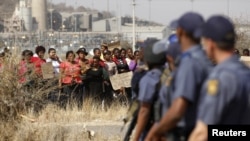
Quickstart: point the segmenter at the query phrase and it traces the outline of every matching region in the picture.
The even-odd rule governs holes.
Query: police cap
[[[149,40],[151,41],[146,41],[145,44],[146,45],[144,51],[144,61],[145,61],[149,64],[155,64],[160,65],[165,63],[166,61],[167,42],[164,40],[158,41],[160,40]]]
[[[217,43],[222,43],[234,45],[236,41],[236,34],[233,23],[227,18],[223,16],[217,15],[215,16],[213,16],[208,19],[207,22],[206,21],[197,32],[197,35],[200,36],[204,37],[209,38]]]
[[[175,28],[179,28],[179,27],[186,31],[187,32],[191,34],[194,34],[196,32],[197,28],[199,28],[203,23],[204,25],[204,20],[202,16],[200,14],[193,12],[188,12],[183,15],[178,19],[171,22],[170,27]]]

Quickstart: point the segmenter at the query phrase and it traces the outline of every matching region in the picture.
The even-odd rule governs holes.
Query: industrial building
[[[20,32],[35,32],[41,34],[47,34],[46,31],[53,32],[59,31],[62,32],[84,32],[105,33],[105,32],[117,34],[117,33],[123,36],[127,40],[133,40],[132,29],[132,17],[114,17],[106,19],[103,19],[103,15],[98,11],[80,12],[60,12],[53,8],[47,9],[47,0],[19,0],[19,2],[12,17],[4,20],[4,32],[13,32],[11,33]],[[145,20],[136,19],[136,40],[143,40],[147,38],[156,38],[161,39],[169,34],[166,27],[161,25],[153,24]]]
[[[132,40],[132,27],[133,29],[132,23],[129,22],[132,21],[125,17],[119,17],[121,18],[116,17],[112,17],[114,18],[105,19],[93,22],[93,32],[115,32],[123,34],[123,38],[124,37],[128,40]],[[158,26],[146,25],[142,25],[137,24],[140,22],[137,22],[136,27],[136,40],[144,40],[148,38],[155,38],[160,39],[164,38],[167,34],[170,34],[167,32],[170,32],[166,26],[162,26],[156,25]]]
[[[29,0],[20,0],[19,4],[16,7],[13,16],[11,18],[7,19],[4,20],[4,32],[16,32],[31,31],[32,29],[33,24],[32,23],[32,13],[30,5],[31,4],[27,1]]]

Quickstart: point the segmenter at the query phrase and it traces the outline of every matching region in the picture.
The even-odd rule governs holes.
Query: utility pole
[[[194,0],[191,0],[192,7],[191,5],[192,10],[192,12],[194,8],[193,3],[194,5]]]
[[[227,0],[227,15],[229,18],[229,0]]]
[[[91,27],[92,29],[91,30],[93,31],[93,22],[94,8],[94,0],[92,0],[92,4],[91,17]]]
[[[133,8],[133,32],[132,30],[133,33],[132,38],[133,36],[133,40],[132,47],[133,51],[135,51],[135,35],[136,37],[135,32],[135,7],[136,5],[135,0],[133,0],[133,4],[132,2]]]
[[[51,9],[51,31],[53,31],[53,15],[52,4],[52,0],[50,0],[50,5],[51,3],[50,7],[51,5],[50,11]]]
[[[77,32],[77,15],[75,13],[75,32]],[[77,0],[75,2],[75,9],[77,6]]]
[[[110,15],[109,14],[109,0],[107,0],[107,7],[108,19]]]
[[[151,20],[151,1],[153,0],[149,0],[149,23]]]

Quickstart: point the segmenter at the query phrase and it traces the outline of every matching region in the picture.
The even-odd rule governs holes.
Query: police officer
[[[171,86],[171,81],[173,81],[173,77],[176,71],[176,66],[175,62],[180,54],[181,54],[180,46],[179,43],[170,43],[167,50],[167,56],[168,68],[170,69],[170,73],[167,77],[167,78],[161,86],[157,103],[153,104],[156,106],[154,107],[155,125],[153,126],[157,126],[157,121],[158,123],[160,119],[167,111],[171,104],[171,97],[172,97],[171,93],[173,89],[172,84]],[[179,122],[176,128],[172,133],[165,136],[163,137],[166,138],[167,136],[167,140],[177,140],[181,139],[181,134],[184,124],[182,120],[181,122]]]
[[[146,139],[148,141],[154,140],[154,139],[164,135],[177,127],[177,124],[184,118],[183,136],[186,138],[188,137],[195,125],[196,119],[197,104],[199,97],[202,84],[207,77],[212,65],[201,46],[200,45],[200,39],[195,36],[196,31],[204,22],[202,16],[196,13],[188,12],[180,17],[177,21],[173,22],[177,29],[177,33],[179,41],[181,45],[182,54],[180,60],[178,67],[172,81],[171,85],[173,85],[173,90],[170,95],[172,95],[171,104],[168,110],[164,115],[158,124],[152,128]]]
[[[151,42],[146,44],[144,48],[144,60],[148,67],[148,72],[144,75],[140,81],[139,86],[139,95],[138,99],[140,103],[140,107],[137,120],[137,124],[134,139],[134,141],[144,141],[146,135],[149,130],[153,124],[152,108],[154,103],[156,100],[158,92],[160,88],[160,79],[162,72],[164,69],[164,65],[166,61],[166,50],[162,48],[163,43],[161,41],[157,42],[159,40],[151,40]]]
[[[213,16],[207,20],[207,21],[202,27],[201,33],[202,39],[203,44],[206,49],[208,55],[214,58],[217,64],[217,65],[213,70],[204,84],[202,90],[202,96],[204,96],[201,101],[199,105],[198,116],[198,120],[196,126],[189,139],[190,141],[207,140],[207,125],[224,124],[250,124],[250,106],[249,108],[250,98],[250,70],[242,63],[238,59],[234,54],[234,50],[236,39],[236,35],[234,27],[230,20],[222,16]]]

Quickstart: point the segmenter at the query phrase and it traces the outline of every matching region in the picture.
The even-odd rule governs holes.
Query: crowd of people
[[[132,89],[137,95],[136,99],[139,104],[136,126],[133,141],[162,141],[166,140],[171,141],[204,141],[208,140],[208,136],[212,137],[212,131],[208,132],[209,130],[208,125],[224,125],[223,130],[232,129],[231,125],[250,125],[250,71],[249,67],[238,58],[241,56],[249,56],[249,49],[244,49],[242,55],[236,48],[237,35],[233,23],[226,17],[219,15],[215,15],[206,20],[198,13],[192,12],[187,12],[178,19],[171,22],[170,26],[176,30],[176,34],[169,37],[168,41],[164,40],[149,40],[145,41],[146,46],[143,49],[144,54],[143,63],[146,64],[146,73],[140,70],[134,72],[133,79],[138,78],[132,85]],[[165,70],[170,70],[166,75]]]
[[[132,93],[131,88],[123,88],[116,90],[113,89],[110,79],[111,76],[118,74],[134,71],[137,65],[138,59],[140,58],[138,50],[133,52],[131,48],[126,49],[122,48],[114,48],[113,50],[109,50],[107,44],[102,44],[99,48],[95,48],[93,51],[94,56],[89,59],[85,59],[88,53],[84,47],[80,48],[75,52],[71,50],[67,51],[65,56],[65,60],[62,60],[57,54],[55,48],[49,48],[47,53],[45,47],[41,46],[37,46],[34,53],[30,50],[26,50],[22,51],[22,59],[21,59],[18,67],[19,83],[27,87],[24,88],[31,89],[35,89],[35,81],[39,79],[43,79],[42,65],[45,63],[51,63],[53,67],[54,73],[54,77],[51,84],[52,85],[59,88],[54,91],[50,92],[48,95],[49,100],[54,101],[58,100],[64,105],[72,100],[82,106],[83,100],[89,98],[99,105],[103,102],[105,103],[106,107],[110,106],[114,98],[122,95],[126,97],[128,104],[132,97]],[[4,70],[5,63],[4,58],[6,58],[6,52],[0,55],[1,62],[0,63],[0,70]],[[48,57],[49,58],[45,59],[45,54],[48,53]],[[50,81],[50,80],[44,80],[43,83]],[[58,98],[58,94],[60,91],[60,98]]]

